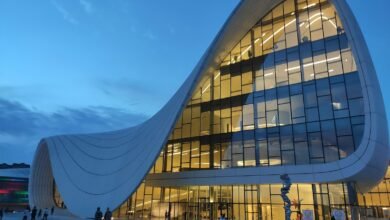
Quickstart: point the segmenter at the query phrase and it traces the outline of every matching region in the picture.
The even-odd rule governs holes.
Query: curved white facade
[[[54,180],[62,197],[70,212],[78,216],[85,217],[91,216],[98,206],[115,209],[133,193],[145,178],[165,145],[177,121],[196,87],[202,84],[204,77],[218,67],[226,55],[251,27],[282,1],[278,0],[245,0],[240,3],[192,72],[168,103],[154,116],[142,124],[128,129],[98,134],[62,135],[43,139],[38,146],[31,169],[30,184],[30,206],[49,207],[54,206],[53,193]],[[359,191],[366,192],[383,178],[387,168],[389,160],[387,121],[382,97],[374,67],[361,32],[349,8],[344,0],[332,1],[338,11],[355,58],[363,93],[365,126],[361,143],[354,152],[344,159],[322,164],[286,165],[269,167],[233,168],[217,170],[206,170],[171,173],[152,174],[146,179],[156,185],[178,186],[182,185],[245,184],[280,183],[279,175],[287,173],[295,183],[322,183],[348,181],[356,181]]]

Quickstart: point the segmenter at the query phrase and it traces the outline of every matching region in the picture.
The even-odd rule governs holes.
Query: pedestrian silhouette
[[[46,207],[43,215],[43,220],[47,220],[48,218],[49,213],[47,208]]]
[[[27,220],[27,214],[25,210],[23,217],[23,220]]]
[[[112,214],[109,208],[108,207],[104,215],[104,220],[111,220]]]
[[[97,209],[95,213],[95,220],[101,220],[103,216],[103,214],[100,209],[100,207],[97,207]]]
[[[38,213],[38,217],[39,219],[42,215],[42,209],[39,209]]]
[[[31,213],[31,220],[35,220],[36,218],[37,213],[37,209],[36,206],[34,206]]]
[[[52,206],[51,211],[51,215],[55,214],[54,213],[55,208],[56,207]]]

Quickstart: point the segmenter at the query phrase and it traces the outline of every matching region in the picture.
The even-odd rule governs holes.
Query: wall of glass
[[[280,195],[280,184],[267,185],[202,186],[174,187],[153,187],[142,184],[129,200],[120,207],[113,215],[119,217],[127,216],[130,219],[164,219],[167,214],[173,219],[219,219],[219,217],[224,216],[228,219],[237,220],[284,220],[284,216],[283,201]],[[348,184],[293,184],[290,191],[289,196],[292,201],[292,219],[330,219],[332,215],[340,215],[346,219],[352,219],[352,210],[360,210],[357,206],[351,205],[350,197],[348,193]]]
[[[136,219],[165,219],[166,214],[170,215],[171,219],[185,220],[208,219],[217,219],[224,214],[228,219],[253,220],[284,220],[283,202],[280,195],[281,184],[208,186],[162,187],[150,186],[144,182],[139,187],[135,193],[116,210],[113,215],[115,218]],[[292,219],[296,219],[300,216],[315,220],[328,220],[333,215],[341,216],[341,219],[352,219],[353,210],[361,219],[390,219],[390,169],[388,169],[386,176],[382,182],[370,192],[365,194],[357,194],[353,184],[338,183],[326,184],[293,184],[288,195],[292,202]],[[59,193],[55,186],[55,201],[58,207],[66,208],[63,203]]]
[[[221,169],[233,167],[267,166],[297,164],[325,163],[341,159],[351,154],[359,144],[364,130],[364,109],[360,82],[354,59],[340,20],[333,6],[327,0],[287,0],[275,8],[253,27],[226,57],[217,70],[206,77],[203,84],[194,93],[191,100],[184,110],[173,131],[166,146],[151,172],[176,172],[200,169]]]
[[[165,219],[166,214],[170,215],[172,219],[217,219],[224,214],[228,219],[253,220],[284,220],[283,202],[280,195],[281,184],[264,185],[193,186],[179,187],[153,187],[143,182],[135,193],[119,208],[114,213],[114,217],[125,217],[131,219]],[[288,195],[292,202],[292,219],[300,219],[326,220],[330,219],[332,215],[336,215],[342,219],[352,219],[352,211],[361,219],[390,219],[390,169],[388,169],[386,176],[382,182],[370,192],[365,194],[357,194],[353,184],[338,183],[326,184],[293,184]]]
[[[382,217],[390,220],[390,171],[389,167],[386,175],[383,181],[376,187],[370,192],[362,195],[358,195],[359,204],[362,206],[361,213],[368,217]]]

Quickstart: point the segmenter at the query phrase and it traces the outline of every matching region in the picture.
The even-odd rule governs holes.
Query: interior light
[[[205,153],[197,154],[193,154],[192,157],[198,157],[202,155],[209,155],[209,152],[203,152]]]
[[[218,73],[214,78],[215,81],[220,75],[220,72],[218,72]]]
[[[332,26],[337,29],[337,27],[335,23],[327,17],[325,15],[324,17],[322,11],[321,13],[317,13],[310,17],[308,20],[309,21],[317,16],[322,15],[322,17],[322,18],[326,20],[330,23],[331,23]],[[320,20],[321,20],[321,17],[319,17],[315,19],[311,22],[305,27],[307,28],[311,25]],[[303,26],[303,22],[300,26],[301,27]]]
[[[314,24],[316,22],[322,18],[320,17],[319,17],[315,19],[309,23],[306,27],[307,28],[309,28],[309,26]]]
[[[209,83],[204,90],[203,89],[201,93],[203,94],[209,89],[211,84]],[[215,81],[220,75],[220,72],[218,72],[218,73],[214,78]]]
[[[210,88],[210,84],[209,83],[203,91],[202,89],[202,95]]]
[[[316,3],[313,3],[308,5],[304,7],[302,8],[305,9],[312,7],[316,5]]]
[[[329,21],[327,22],[330,22],[334,27],[335,28],[337,29],[337,27],[335,23],[327,17],[323,17]]]
[[[310,17],[309,17],[308,21],[309,21],[315,17],[320,15],[324,15],[322,14],[324,13],[321,12],[317,13],[313,15]]]
[[[269,37],[265,40],[264,40],[263,44],[264,44],[269,41],[269,40],[273,38],[273,36],[274,36],[283,30],[283,29],[292,24],[297,20],[295,19],[294,19],[282,27],[280,28],[276,31]]]
[[[250,50],[252,46],[251,45],[247,47],[241,54],[238,59],[240,59],[244,54]]]
[[[307,67],[320,64],[333,61],[338,60],[342,57],[338,56],[336,57],[331,58],[318,61],[309,63],[303,65],[303,67]],[[292,68],[285,69],[285,71],[290,71],[297,70],[301,68],[300,66],[296,66],[294,67],[290,67]]]

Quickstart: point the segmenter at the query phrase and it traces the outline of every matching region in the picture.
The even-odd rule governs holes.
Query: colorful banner
[[[9,206],[7,205],[17,206],[21,205],[22,206],[28,205],[28,179],[22,178],[4,177],[0,177],[0,206]]]

